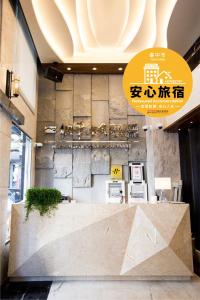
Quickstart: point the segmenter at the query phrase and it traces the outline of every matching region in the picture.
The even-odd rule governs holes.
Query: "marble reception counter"
[[[74,279],[82,278],[123,279],[183,279],[190,278],[193,273],[191,237],[189,211],[189,206],[185,204],[122,204],[60,204],[53,217],[41,217],[36,211],[30,214],[29,219],[25,223],[25,210],[23,204],[14,204],[12,209],[11,241],[9,263],[9,277],[14,280],[20,278],[21,280],[46,279],[53,278],[58,280],[67,278]]]

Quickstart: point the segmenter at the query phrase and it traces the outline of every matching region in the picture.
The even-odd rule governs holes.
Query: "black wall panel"
[[[181,165],[181,174],[183,182],[183,201],[184,201],[190,204],[191,214],[192,233],[195,238],[195,242],[196,248],[200,250],[200,127],[198,124],[197,126],[190,128],[187,130],[183,130],[179,132],[180,161]]]

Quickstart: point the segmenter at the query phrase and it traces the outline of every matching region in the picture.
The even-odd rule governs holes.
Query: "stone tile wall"
[[[65,75],[62,83],[56,84],[44,78],[40,78],[39,87],[39,96],[37,130],[37,142],[45,143],[43,148],[36,151],[36,186],[56,187],[64,194],[66,194],[80,202],[89,202],[93,201],[101,202],[105,202],[105,180],[109,180],[110,168],[111,164],[119,164],[123,165],[124,180],[128,181],[128,162],[138,160],[146,161],[146,144],[145,137],[142,127],[145,123],[145,117],[140,115],[131,108],[125,99],[122,87],[122,75],[92,75]],[[82,150],[60,150],[52,148],[52,142],[60,140],[59,130],[62,124],[67,125],[75,125],[82,121],[89,129],[93,126],[99,126],[104,122],[108,127],[112,124],[119,124],[138,123],[140,127],[140,133],[141,141],[133,144],[128,151],[115,149],[110,150],[104,149]],[[57,134],[44,134],[44,127],[49,125],[57,125]],[[110,139],[109,137],[101,136],[97,139],[102,140]],[[82,139],[88,139],[87,133],[81,137]],[[78,137],[74,135],[72,139],[77,140]],[[121,138],[126,140],[126,137]]]
[[[163,119],[157,119],[156,121],[151,118],[146,118],[146,124],[150,125],[152,130],[148,130],[146,133],[147,157],[147,174],[149,190],[149,197],[155,194],[154,183],[154,177],[171,177],[172,185],[181,179],[180,166],[179,144],[178,133],[169,133],[163,130],[156,129],[156,122],[163,124]],[[165,191],[164,194],[168,200],[173,200],[173,187],[171,191]]]

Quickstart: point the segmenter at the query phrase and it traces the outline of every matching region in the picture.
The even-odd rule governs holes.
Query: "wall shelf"
[[[137,144],[143,141],[144,140],[140,138],[140,139],[130,141],[120,140],[116,141],[104,140],[77,140],[71,141],[73,140],[57,141],[58,142],[52,141],[45,142],[42,144],[47,145],[52,145],[53,150],[54,149],[118,149],[127,150],[135,144]]]

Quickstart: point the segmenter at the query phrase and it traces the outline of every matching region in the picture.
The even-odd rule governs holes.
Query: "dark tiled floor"
[[[1,292],[0,297],[1,300],[5,299],[16,300],[28,300],[32,299],[37,300],[46,300],[48,296],[52,282],[9,282],[4,284],[1,288]]]

